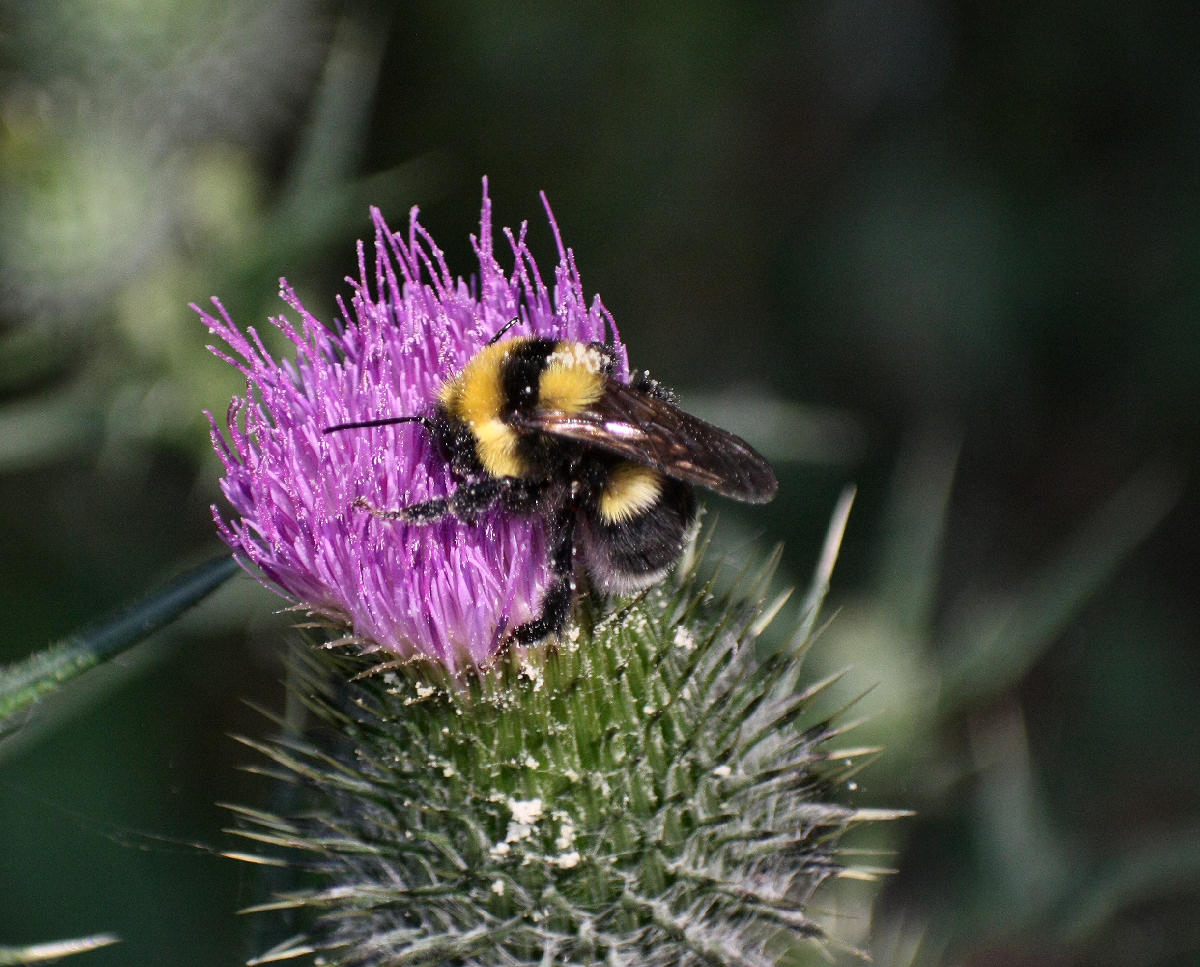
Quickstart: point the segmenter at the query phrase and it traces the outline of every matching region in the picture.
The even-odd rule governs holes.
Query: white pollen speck
[[[502,880],[496,879],[491,886],[491,892],[498,896],[503,896],[505,892],[505,885]]]
[[[526,768],[533,769],[537,769],[540,765],[539,761],[530,754],[527,754],[526,758],[524,759],[523,764]],[[535,801],[540,803],[540,799]]]
[[[604,355],[593,347],[583,343],[572,342],[566,344],[560,349],[547,356],[547,366],[560,366],[566,368],[580,368],[592,373],[600,372],[604,368],[605,360]]]
[[[576,829],[570,822],[563,822],[561,826],[559,835],[555,841],[555,847],[561,851],[567,851],[573,846],[576,834]]]
[[[715,767],[712,771],[714,776],[721,778],[726,778],[732,774],[731,768],[727,765],[722,765]]]
[[[489,850],[489,856],[495,860],[501,859],[509,854],[511,848],[508,841],[495,843]]]
[[[535,692],[540,691],[544,683],[544,674],[542,668],[531,662],[525,662],[521,667],[521,673],[531,684]]]
[[[690,629],[681,625],[676,627],[673,637],[673,642],[676,647],[686,651],[692,651],[695,647],[695,639]]]
[[[442,770],[442,774],[444,778],[452,778],[456,775],[456,771],[453,766],[445,766]]]
[[[563,854],[554,859],[554,863],[561,869],[571,869],[579,865],[581,858],[580,854],[576,850]]]
[[[532,824],[537,822],[542,816],[544,812],[544,804],[541,798],[534,798],[529,800],[509,800],[509,806],[514,823],[525,824]]]
[[[435,688],[431,686],[420,684],[418,684],[416,688],[418,698],[423,700],[432,696],[435,692]]]
[[[532,825],[515,822],[509,822],[506,834],[505,843],[517,843],[529,838],[531,836],[533,829]]]

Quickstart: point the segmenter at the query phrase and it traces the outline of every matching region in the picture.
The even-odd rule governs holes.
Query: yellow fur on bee
[[[544,409],[575,413],[598,400],[604,392],[605,380],[602,355],[595,349],[583,343],[565,341],[557,344],[555,350],[546,359],[546,368],[541,375],[538,391],[538,405]]]
[[[475,437],[477,455],[486,472],[494,477],[521,476],[527,471],[525,465],[516,452],[517,434],[500,416],[504,403],[501,369],[504,356],[512,347],[512,341],[484,347],[467,364],[457,378],[446,383],[441,392],[441,404],[451,416],[466,423]]]
[[[626,462],[618,464],[610,473],[599,499],[599,512],[606,522],[615,524],[622,523],[649,509],[659,500],[662,490],[662,476],[658,471],[648,467]]]

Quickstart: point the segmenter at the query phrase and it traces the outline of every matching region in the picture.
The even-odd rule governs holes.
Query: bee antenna
[[[434,432],[434,424],[432,420],[423,416],[395,416],[362,421],[355,421],[324,427],[321,433],[326,434],[349,429],[365,428],[407,423],[419,423],[429,432]]]
[[[499,341],[502,336],[519,322],[519,317],[513,317],[490,338],[486,345],[490,346]]]

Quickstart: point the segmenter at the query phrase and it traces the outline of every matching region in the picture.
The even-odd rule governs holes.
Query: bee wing
[[[702,486],[724,496],[751,503],[764,503],[773,498],[779,484],[767,461],[742,439],[687,413],[663,399],[630,386],[610,380],[601,399],[577,412],[541,409],[516,417],[520,429],[576,441],[643,465],[654,467],[669,477]]]

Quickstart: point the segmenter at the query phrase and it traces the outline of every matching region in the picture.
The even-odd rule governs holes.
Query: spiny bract
[[[345,683],[365,660],[332,658],[337,684],[303,692],[318,718],[342,737],[343,747],[335,756],[298,737],[260,746],[313,801],[302,817],[284,818],[244,809],[241,832],[255,840],[285,848],[284,857],[315,872],[317,885],[279,898],[262,908],[307,908],[317,915],[309,937],[284,943],[260,962],[318,950],[321,964],[376,965],[778,965],[826,936],[805,907],[819,885],[844,871],[836,856],[838,838],[851,823],[894,815],[834,805],[830,798],[866,750],[831,750],[840,728],[811,709],[823,685],[800,686],[801,642],[764,661],[756,656],[755,639],[766,621],[760,605],[765,576],[750,591],[717,596],[689,568],[591,628],[584,622],[574,643],[549,654],[531,653],[463,681],[434,663],[397,666]]]

